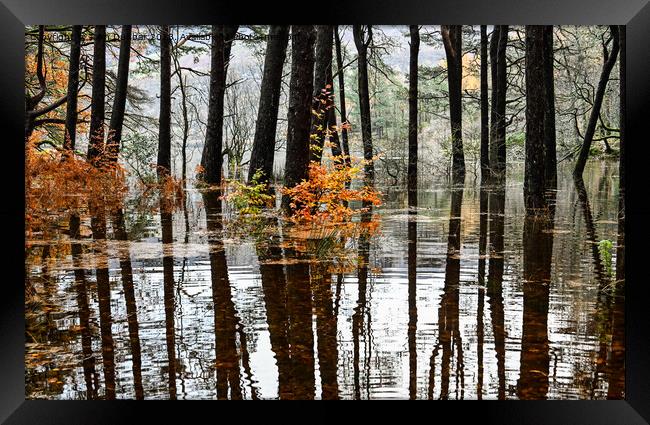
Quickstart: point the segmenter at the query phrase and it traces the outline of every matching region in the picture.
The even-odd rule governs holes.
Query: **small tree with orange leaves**
[[[316,161],[310,161],[308,179],[291,188],[283,188],[282,193],[288,195],[291,200],[290,206],[292,210],[291,220],[300,223],[337,223],[348,221],[353,216],[367,210],[367,208],[352,209],[350,203],[356,201],[361,202],[366,205],[381,205],[381,194],[373,188],[365,185],[358,189],[347,188],[346,183],[357,180],[364,164],[364,160],[351,159],[350,166],[346,166],[343,156],[332,156],[329,164],[325,165]]]

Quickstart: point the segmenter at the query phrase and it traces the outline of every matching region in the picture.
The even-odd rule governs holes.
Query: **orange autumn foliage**
[[[291,188],[283,188],[282,193],[289,196],[291,200],[290,206],[292,210],[291,220],[300,223],[338,223],[349,221],[351,217],[366,211],[367,207],[356,209],[350,208],[349,203],[356,201],[362,202],[366,205],[381,206],[381,194],[373,188],[365,185],[358,189],[346,188],[346,182],[355,180],[362,170],[363,161],[352,159],[350,167],[344,166],[342,157],[330,157],[331,161],[328,166],[313,160],[309,166],[308,179]]]
[[[39,150],[32,138],[25,147],[26,230],[28,234],[34,231],[39,231],[54,223],[63,216],[72,213],[81,214],[91,208],[121,208],[127,189],[125,171],[119,164],[105,166],[98,168],[91,165],[83,158],[71,152],[66,152],[57,149]]]

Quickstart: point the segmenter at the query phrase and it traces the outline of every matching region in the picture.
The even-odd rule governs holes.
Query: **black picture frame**
[[[167,421],[182,417],[182,423],[203,422],[206,414],[216,417],[224,412],[224,406],[205,403],[182,404],[121,401],[47,401],[25,400],[24,367],[24,252],[19,248],[24,242],[24,150],[18,141],[23,137],[24,105],[24,27],[28,24],[162,24],[230,23],[339,24],[365,23],[380,24],[615,24],[627,26],[627,140],[626,233],[626,399],[618,401],[497,401],[457,405],[448,402],[418,406],[441,420],[470,418],[472,413],[478,413],[482,423],[569,424],[650,424],[650,373],[648,367],[650,331],[646,314],[647,286],[643,279],[649,207],[645,205],[646,181],[644,162],[649,158],[644,126],[649,117],[650,81],[650,4],[645,0],[618,2],[602,0],[517,0],[439,2],[368,0],[352,2],[331,1],[318,13],[317,2],[310,2],[301,7],[295,3],[283,5],[270,1],[259,4],[240,1],[156,1],[131,0],[127,3],[103,0],[31,0],[0,0],[0,37],[3,47],[0,71],[0,114],[5,120],[2,149],[6,156],[0,170],[5,198],[0,204],[0,223],[4,224],[5,263],[0,312],[0,421],[9,424],[48,424],[131,423],[138,413],[144,413],[150,423],[161,417]],[[366,418],[367,413],[380,414],[391,408],[361,406],[350,409]],[[248,422],[257,415],[264,421],[266,409],[246,408],[244,417]],[[316,419],[342,411],[320,408]],[[241,412],[241,407],[228,404],[229,413]],[[279,415],[290,416],[288,409],[280,407]],[[309,421],[315,415],[299,416]]]

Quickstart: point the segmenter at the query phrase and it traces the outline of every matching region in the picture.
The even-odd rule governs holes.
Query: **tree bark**
[[[272,178],[276,138],[278,111],[281,92],[282,73],[288,44],[289,26],[271,25],[269,31],[261,87],[257,119],[248,175],[248,182],[251,183],[254,173],[260,170],[262,174],[259,182],[267,182]]]
[[[336,54],[340,104],[339,103],[341,122],[342,126],[341,133],[342,149],[343,153],[346,157],[345,161],[348,166],[350,165],[350,153],[348,140],[346,107],[345,92],[345,88],[343,66],[341,42],[338,27],[336,25],[334,30]]]
[[[497,69],[498,91],[497,90],[498,105],[497,118],[498,116],[497,129],[497,143],[496,147],[497,157],[497,169],[500,175],[505,179],[506,165],[506,115],[507,83],[507,59],[506,54],[507,48],[509,27],[503,24],[499,33],[499,47],[497,53],[498,62]]]
[[[613,41],[613,46],[611,51],[608,55],[602,70],[595,96],[583,142],[573,173],[575,178],[582,177],[591,146],[598,121],[603,100],[607,84],[613,67],[616,62],[619,49],[619,35],[617,26],[613,25],[609,27]]]
[[[320,162],[322,157],[322,153],[329,123],[329,109],[333,107],[332,96],[332,88],[328,76],[328,70],[331,70],[332,59],[333,27],[329,25],[316,25],[316,38],[313,93],[312,107],[313,111],[311,126],[311,136],[313,140],[312,146],[310,152],[310,160]]]
[[[102,25],[95,26],[94,41],[93,64],[92,85],[91,108],[90,130],[87,157],[88,161],[94,165],[99,165],[100,156],[104,153],[104,140],[105,100],[105,81],[106,59],[106,26]]]
[[[208,117],[205,142],[202,154],[201,165],[203,169],[198,178],[209,184],[220,184],[223,164],[222,150],[223,146],[223,122],[224,100],[226,81],[227,65],[229,60],[231,45],[238,28],[237,26],[212,25],[210,89],[208,112]]]
[[[160,28],[160,42],[161,48],[160,65],[160,74],[161,78],[160,83],[160,100],[159,123],[159,138],[157,164],[157,171],[158,177],[169,176],[171,169],[171,50],[170,27],[167,25]]]
[[[130,24],[122,26],[117,78],[115,92],[114,100],[107,141],[108,159],[109,163],[115,164],[117,162],[122,136],[122,131],[125,111],[128,83],[132,27]]]
[[[557,189],[557,165],[556,142],[555,103],[554,74],[553,27],[551,24],[544,27],[543,39],[544,37],[544,77],[545,99],[544,132],[545,179],[546,189]]]
[[[373,148],[371,122],[371,114],[369,97],[367,53],[368,47],[372,42],[372,27],[368,26],[364,28],[360,25],[353,25],[353,32],[354,41],[358,52],[358,87],[361,124],[363,146],[365,165],[364,164],[365,181],[365,185],[370,186],[374,186],[374,179]]]
[[[465,169],[462,134],[462,26],[458,25],[443,25],[441,28],[442,36],[446,54],[449,92],[449,100],[452,144],[452,179],[455,184],[463,184],[465,175]]]
[[[174,71],[178,78],[178,86],[181,93],[181,108],[183,123],[183,133],[181,147],[181,179],[183,183],[183,188],[187,189],[187,176],[186,172],[187,164],[187,143],[189,136],[190,127],[187,103],[188,102],[186,88],[186,78],[184,78],[178,58],[178,51],[176,50],[173,55],[174,65]]]
[[[489,177],[490,166],[489,157],[489,115],[488,92],[488,50],[487,25],[481,25],[480,30],[481,30],[480,77],[480,97],[481,119],[480,148],[480,155],[481,177],[483,182],[487,181]]]
[[[546,90],[544,86],[545,78],[545,70],[544,55],[545,51],[544,26],[534,25],[526,25],[526,64],[525,68],[526,88],[526,127],[525,150],[526,155],[525,163],[524,198],[527,214],[535,215],[540,212],[546,205],[544,194],[545,190],[545,119],[546,107],[545,102]]]
[[[491,118],[489,157],[491,172],[493,177],[501,178],[505,177],[506,157],[505,132],[506,128],[505,113],[506,109],[507,77],[506,51],[508,39],[508,25],[495,26],[492,34],[490,48],[492,91],[491,108],[492,106]]]
[[[292,35],[292,58],[288,118],[288,130],[287,139],[284,183],[286,187],[293,187],[302,180],[308,178],[308,172],[310,153],[310,131],[314,65],[314,50],[315,34],[314,27],[310,25],[295,25],[291,27]],[[282,199],[282,206],[286,213],[290,211],[290,198],[285,194]]]
[[[81,40],[82,26],[76,25],[72,27],[70,55],[67,94],[68,100],[66,106],[65,135],[64,140],[64,149],[71,151],[75,149],[76,138],[77,112],[78,99],[77,95],[79,83],[80,54],[81,48]]]
[[[410,25],[410,55],[409,78],[409,123],[408,146],[408,203],[409,207],[417,207],[417,188],[418,136],[418,60],[420,39],[419,32],[419,27],[416,25]]]
[[[331,148],[332,155],[336,158],[335,162],[338,164],[344,164],[346,163],[345,159],[341,160],[341,155],[343,155],[342,147],[339,139],[337,126],[335,104],[334,106],[333,83],[332,63],[331,60],[327,72],[327,83],[330,87],[330,92],[329,96],[331,100],[330,105],[327,111],[327,135]]]
[[[490,165],[490,177],[496,177],[497,173],[496,165],[497,159],[497,125],[499,121],[497,116],[498,108],[498,82],[497,73],[499,38],[501,26],[495,25],[490,38],[489,54],[490,66],[491,92],[490,118],[489,125],[490,124],[488,161]]]

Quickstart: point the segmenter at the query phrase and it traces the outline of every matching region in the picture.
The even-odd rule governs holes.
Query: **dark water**
[[[584,188],[576,188],[568,170],[561,173],[554,214],[548,220],[524,220],[521,169],[514,170],[505,189],[468,186],[454,192],[442,181],[419,189],[419,209],[408,213],[405,189],[385,188],[384,205],[374,211],[380,215],[379,233],[351,242],[346,268],[332,267],[332,261],[308,262],[288,244],[284,229],[277,228],[274,236],[239,238],[223,237],[228,218],[220,204],[193,192],[187,212],[109,216],[107,228],[82,216],[79,236],[70,240],[67,218],[53,241],[31,240],[28,252],[28,288],[39,296],[37,305],[27,304],[26,398],[71,399],[103,398],[188,399],[240,398],[249,399],[278,398],[593,399],[624,398],[623,300],[615,282],[618,190],[617,164],[594,162],[587,171]],[[613,241],[611,267],[601,260],[597,242]]]

